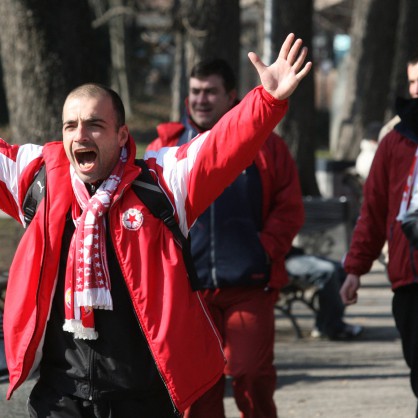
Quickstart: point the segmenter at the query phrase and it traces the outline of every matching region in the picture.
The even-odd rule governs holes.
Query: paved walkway
[[[361,339],[351,342],[332,342],[325,340],[313,340],[308,335],[313,323],[312,315],[302,306],[298,306],[296,311],[306,337],[296,341],[289,321],[280,315],[277,319],[276,354],[276,363],[279,377],[275,398],[280,418],[312,418],[316,417],[331,418],[414,418],[416,402],[409,387],[408,372],[402,357],[399,338],[395,329],[391,313],[391,292],[382,269],[378,264],[373,272],[364,277],[358,305],[349,307],[346,313],[347,321],[363,325],[365,329]],[[33,382],[28,382],[16,393],[11,401],[5,401],[6,383],[0,383],[0,418],[22,418],[27,416],[25,402]],[[229,387],[225,399],[227,418],[240,418],[236,408]]]

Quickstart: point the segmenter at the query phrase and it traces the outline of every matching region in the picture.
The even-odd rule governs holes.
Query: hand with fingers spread
[[[299,83],[309,72],[312,66],[312,62],[305,63],[307,52],[307,48],[302,46],[302,39],[295,40],[295,35],[291,33],[287,37],[282,46],[277,59],[272,65],[266,66],[256,54],[251,51],[248,56],[258,73],[264,89],[277,99],[285,99],[289,97],[297,87]]]

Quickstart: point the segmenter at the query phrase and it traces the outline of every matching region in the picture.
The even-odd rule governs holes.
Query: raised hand
[[[307,48],[302,46],[302,39],[295,40],[295,35],[291,33],[288,35],[281,48],[277,60],[269,66],[266,66],[256,54],[251,52],[247,55],[259,74],[260,80],[265,90],[277,99],[285,99],[290,96],[297,87],[299,83],[309,72],[312,66],[311,62],[305,63],[307,52]]]

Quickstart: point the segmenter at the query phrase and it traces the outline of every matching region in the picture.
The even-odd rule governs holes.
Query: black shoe
[[[353,325],[345,324],[343,330],[336,334],[330,337],[331,340],[335,340],[339,341],[350,340],[354,339],[361,335],[363,331],[363,327],[358,325]]]

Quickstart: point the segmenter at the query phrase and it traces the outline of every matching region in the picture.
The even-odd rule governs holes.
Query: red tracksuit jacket
[[[380,143],[374,158],[371,169],[363,190],[363,201],[361,211],[355,227],[349,251],[344,261],[345,272],[361,276],[369,271],[373,263],[379,256],[386,240],[388,241],[389,257],[387,272],[393,289],[418,281],[418,252],[412,249],[408,240],[401,229],[401,222],[396,219],[399,211],[403,193],[418,144],[393,129]]]
[[[274,133],[271,133],[266,141],[257,153],[254,159],[255,164],[259,172],[262,186],[262,208],[263,224],[260,234],[260,240],[271,261],[271,266],[269,286],[278,290],[288,283],[288,277],[285,267],[285,258],[290,250],[292,241],[304,222],[304,210],[297,167],[283,139]],[[186,128],[182,123],[174,122],[167,122],[157,127],[159,137],[150,143],[147,149],[157,150],[167,146],[176,146],[180,137]]]

